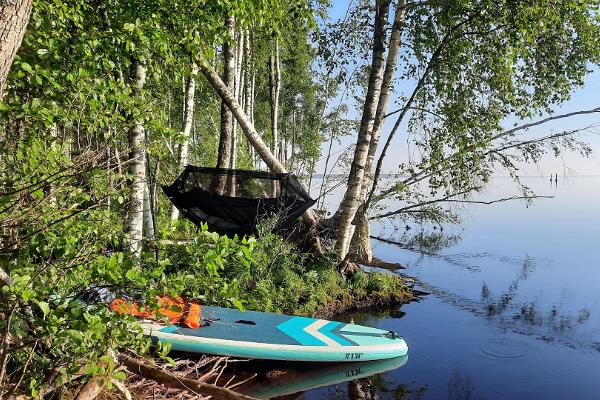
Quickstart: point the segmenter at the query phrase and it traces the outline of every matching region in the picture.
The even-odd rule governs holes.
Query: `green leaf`
[[[112,254],[108,262],[108,268],[112,270],[113,269],[117,266],[117,258],[115,254]]]
[[[126,278],[131,281],[135,280],[137,276],[137,274],[135,270],[131,269],[126,272]]]
[[[48,315],[50,311],[50,307],[48,303],[43,301],[38,301],[37,304],[44,316],[45,319],[47,315]]]
[[[119,380],[125,380],[126,376],[127,376],[125,372],[123,371],[114,371],[112,375],[113,378]]]
[[[31,73],[33,69],[32,69],[31,65],[25,62],[22,62],[21,65],[21,69],[25,71],[26,72]]]

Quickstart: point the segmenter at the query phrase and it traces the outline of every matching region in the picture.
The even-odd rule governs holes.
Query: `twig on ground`
[[[166,371],[141,360],[137,360],[131,357],[124,355],[119,355],[119,362],[127,367],[130,372],[143,377],[157,382],[168,387],[189,391],[196,394],[203,394],[224,400],[255,400],[254,398],[238,393],[232,390],[174,374]]]

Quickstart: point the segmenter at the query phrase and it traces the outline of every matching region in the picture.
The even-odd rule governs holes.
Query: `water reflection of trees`
[[[418,385],[414,382],[398,384],[394,382],[389,382],[385,380],[385,374],[381,374],[371,377],[363,378],[348,382],[348,400],[372,400],[384,398],[391,398],[397,400],[419,400],[424,398],[427,393],[427,387]]]
[[[405,231],[399,236],[393,233],[390,237],[378,236],[373,236],[374,239],[391,244],[395,245],[409,251],[416,252],[429,256],[438,256],[439,251],[452,246],[458,243],[461,239],[460,235],[446,233],[442,230],[436,230],[430,231],[421,230],[417,232]]]
[[[438,254],[442,249],[453,246],[461,237],[455,235],[449,235],[441,231],[437,230],[429,233],[421,232],[414,234],[405,231],[400,237],[383,239],[385,243],[393,244],[405,250],[418,253],[422,259],[437,259],[447,264],[475,272],[480,270],[477,259],[488,260],[492,259],[509,265],[520,264],[521,268],[505,290],[493,293],[485,282],[482,283],[480,300],[472,299],[432,285],[399,271],[396,272],[413,280],[418,287],[459,308],[496,322],[504,329],[510,329],[517,333],[535,336],[545,341],[561,343],[570,347],[585,347],[600,351],[600,342],[583,343],[575,337],[578,328],[591,318],[591,309],[584,307],[574,312],[562,309],[562,304],[555,304],[544,310],[536,301],[522,300],[525,296],[519,295],[519,288],[522,282],[527,280],[535,271],[536,261],[529,257],[519,258],[500,256],[488,253],[470,254]]]
[[[473,399],[473,393],[474,391],[471,378],[465,375],[458,369],[454,369],[451,374],[448,386],[448,400],[469,400]]]
[[[523,330],[523,328],[548,328],[541,338],[546,341],[559,341],[572,347],[578,344],[568,340],[565,335],[573,332],[581,325],[587,322],[591,315],[591,310],[586,307],[582,308],[575,313],[561,310],[561,305],[553,304],[549,310],[544,310],[535,302],[518,300],[518,291],[520,283],[528,278],[534,270],[535,266],[531,259],[525,258],[519,273],[506,290],[497,295],[491,293],[485,282],[482,286],[482,305],[486,312],[486,318],[497,318],[510,317],[514,325],[520,328],[519,333],[542,334],[530,329]]]
[[[591,309],[584,307],[574,313],[570,311],[562,309],[562,305],[555,304],[545,310],[534,301],[520,300],[519,291],[520,283],[528,278],[534,270],[534,262],[526,257],[522,262],[522,267],[515,279],[511,281],[507,289],[498,293],[493,293],[485,282],[482,283],[480,300],[476,300],[445,290],[412,277],[418,286],[429,293],[458,308],[497,323],[503,329],[509,329],[516,333],[534,336],[547,342],[556,342],[572,348],[589,348],[600,352],[600,342],[583,342],[574,337],[577,329],[588,321],[591,316]]]

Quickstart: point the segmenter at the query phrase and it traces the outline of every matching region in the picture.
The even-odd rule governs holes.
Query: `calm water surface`
[[[568,179],[559,177],[558,184],[550,184],[547,178],[526,178],[522,181],[541,195],[554,195],[554,199],[539,199],[530,207],[519,201],[488,205],[471,205],[463,212],[464,222],[460,228],[446,227],[441,236],[438,229],[424,232],[432,241],[424,249],[414,244],[409,249],[373,240],[375,256],[407,266],[400,273],[416,278],[418,288],[429,293],[422,301],[405,305],[399,311],[355,313],[341,318],[400,332],[409,344],[409,357],[404,365],[392,371],[367,378],[306,391],[301,399],[340,398],[424,399],[600,399],[600,177],[577,177]],[[514,194],[514,186],[508,178],[497,178],[482,199],[500,198]],[[388,226],[375,228],[375,235],[403,241],[419,232],[416,227],[405,233],[403,228],[396,230]]]

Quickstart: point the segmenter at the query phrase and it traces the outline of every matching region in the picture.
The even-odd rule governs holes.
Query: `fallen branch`
[[[187,378],[178,376],[151,365],[147,362],[141,361],[125,355],[119,355],[119,362],[126,367],[131,372],[142,377],[152,380],[169,387],[191,391],[195,394],[202,394],[209,395],[221,400],[256,400],[256,399],[236,392],[229,389]]]
[[[127,400],[133,400],[133,398],[130,392],[127,388],[124,383],[118,380],[111,378],[110,381],[125,398]]]

